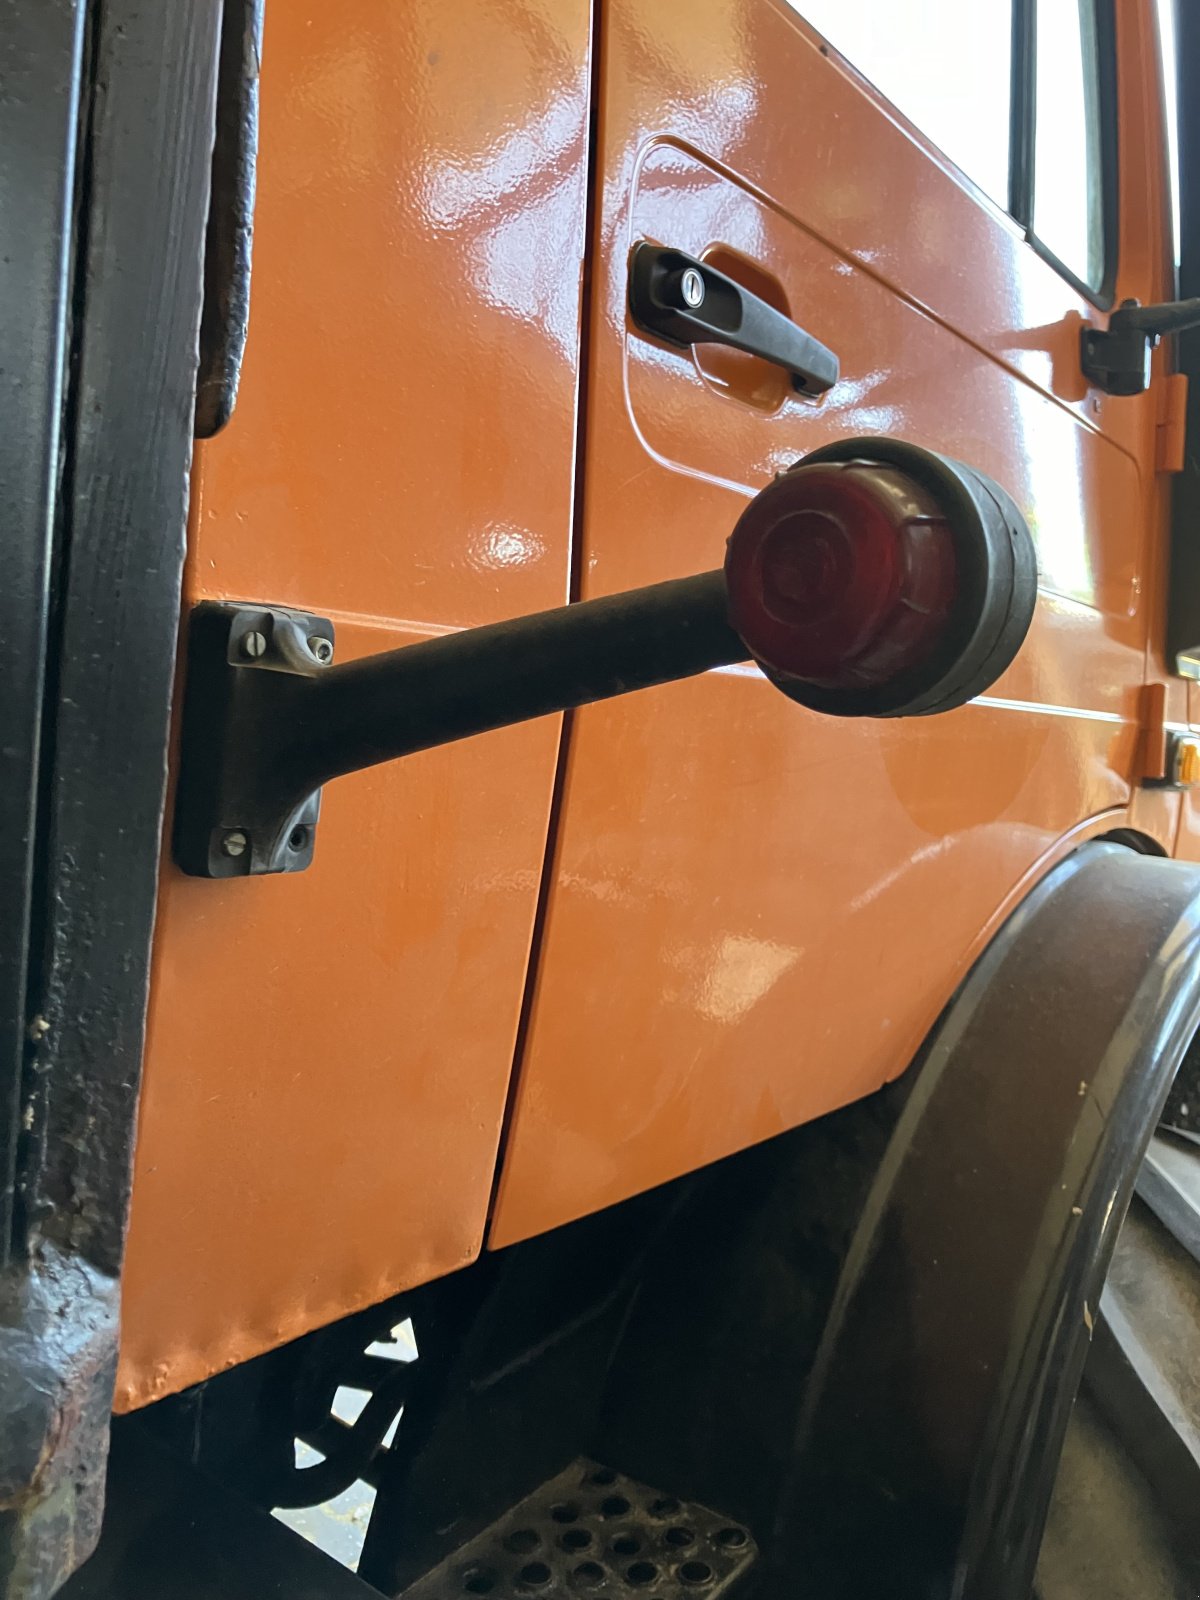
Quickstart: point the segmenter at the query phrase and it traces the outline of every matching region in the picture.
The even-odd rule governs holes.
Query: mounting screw
[[[247,834],[243,831],[234,829],[227,832],[223,835],[221,842],[221,850],[228,857],[236,858],[241,856],[245,853],[249,842]]]
[[[702,305],[705,297],[705,287],[702,275],[696,268],[689,267],[684,270],[680,280],[680,290],[684,302],[690,309],[697,309]]]
[[[329,639],[319,635],[309,636],[308,643],[309,649],[315,658],[322,664],[328,664],[333,658],[333,644]]]
[[[250,659],[259,659],[264,655],[267,647],[267,641],[265,635],[260,631],[249,631],[241,638],[241,654]]]

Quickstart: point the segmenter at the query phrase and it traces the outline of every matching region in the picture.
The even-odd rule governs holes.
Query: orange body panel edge
[[[227,429],[197,450],[185,596],[294,604],[334,618],[339,659],[561,603],[568,587],[585,202],[589,14],[586,0],[448,6],[361,0],[349,9],[292,3],[267,7],[251,329],[238,407]],[[483,1238],[545,844],[558,741],[557,720],[546,719],[374,770],[326,795],[313,870],[294,877],[212,884],[163,868],[125,1288],[118,1406],[134,1407],[475,1257]]]

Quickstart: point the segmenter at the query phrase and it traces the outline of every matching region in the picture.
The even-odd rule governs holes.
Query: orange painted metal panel
[[[361,1],[342,8],[290,0],[267,10],[252,320],[241,398],[229,429],[198,452],[185,598],[224,597],[295,605],[336,618],[339,658],[559,603],[567,593],[585,200],[589,18],[586,0]],[[303,876],[220,883],[187,880],[168,866],[162,884],[127,1274],[119,1404],[131,1407],[473,1257],[482,1239],[545,844],[559,726],[550,718],[338,782],[325,796],[314,867]]]
[[[1031,636],[1014,666],[982,701],[931,721],[844,725],[799,711],[744,668],[580,712],[570,733],[562,815],[530,1024],[489,1243],[502,1246],[628,1196],[860,1096],[901,1071],[998,919],[1056,853],[1127,815],[1148,643],[1145,580],[1162,510],[1153,484],[1155,401],[1089,396],[1079,379],[1078,330],[1096,311],[1024,242],[1014,224],[961,179],[776,0],[729,0],[680,12],[606,0],[600,131],[600,246],[591,329],[583,564],[585,596],[712,565],[746,496],[773,471],[839,434],[893,433],[951,453],[991,473],[1017,497],[1035,530],[1044,587]],[[641,237],[745,266],[842,359],[843,381],[820,403],[772,390],[764,369],[668,349],[632,328],[625,309],[628,250]],[[1125,186],[1119,294],[1153,295],[1162,261],[1146,243],[1158,223],[1143,184]],[[1122,7],[1122,127],[1144,125],[1141,22]],[[1122,169],[1134,176],[1147,151],[1127,140]]]

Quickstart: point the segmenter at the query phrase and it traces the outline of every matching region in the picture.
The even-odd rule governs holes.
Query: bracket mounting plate
[[[334,629],[329,619],[298,611],[230,603],[203,603],[194,609],[189,626],[180,773],[174,828],[174,851],[177,862],[188,873],[213,879],[302,871],[312,862],[321,791],[290,775],[289,749],[305,722],[307,692],[333,659]]]

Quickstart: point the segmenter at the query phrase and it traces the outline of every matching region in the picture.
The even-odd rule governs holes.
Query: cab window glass
[[[866,78],[995,201],[1007,208],[1009,192],[1012,0],[836,0],[791,0],[796,9]]]
[[[1094,290],[1100,287],[1105,277],[1101,121],[1095,0],[1037,0],[1035,43],[1036,81],[1032,230],[1038,241],[1080,280]]]

